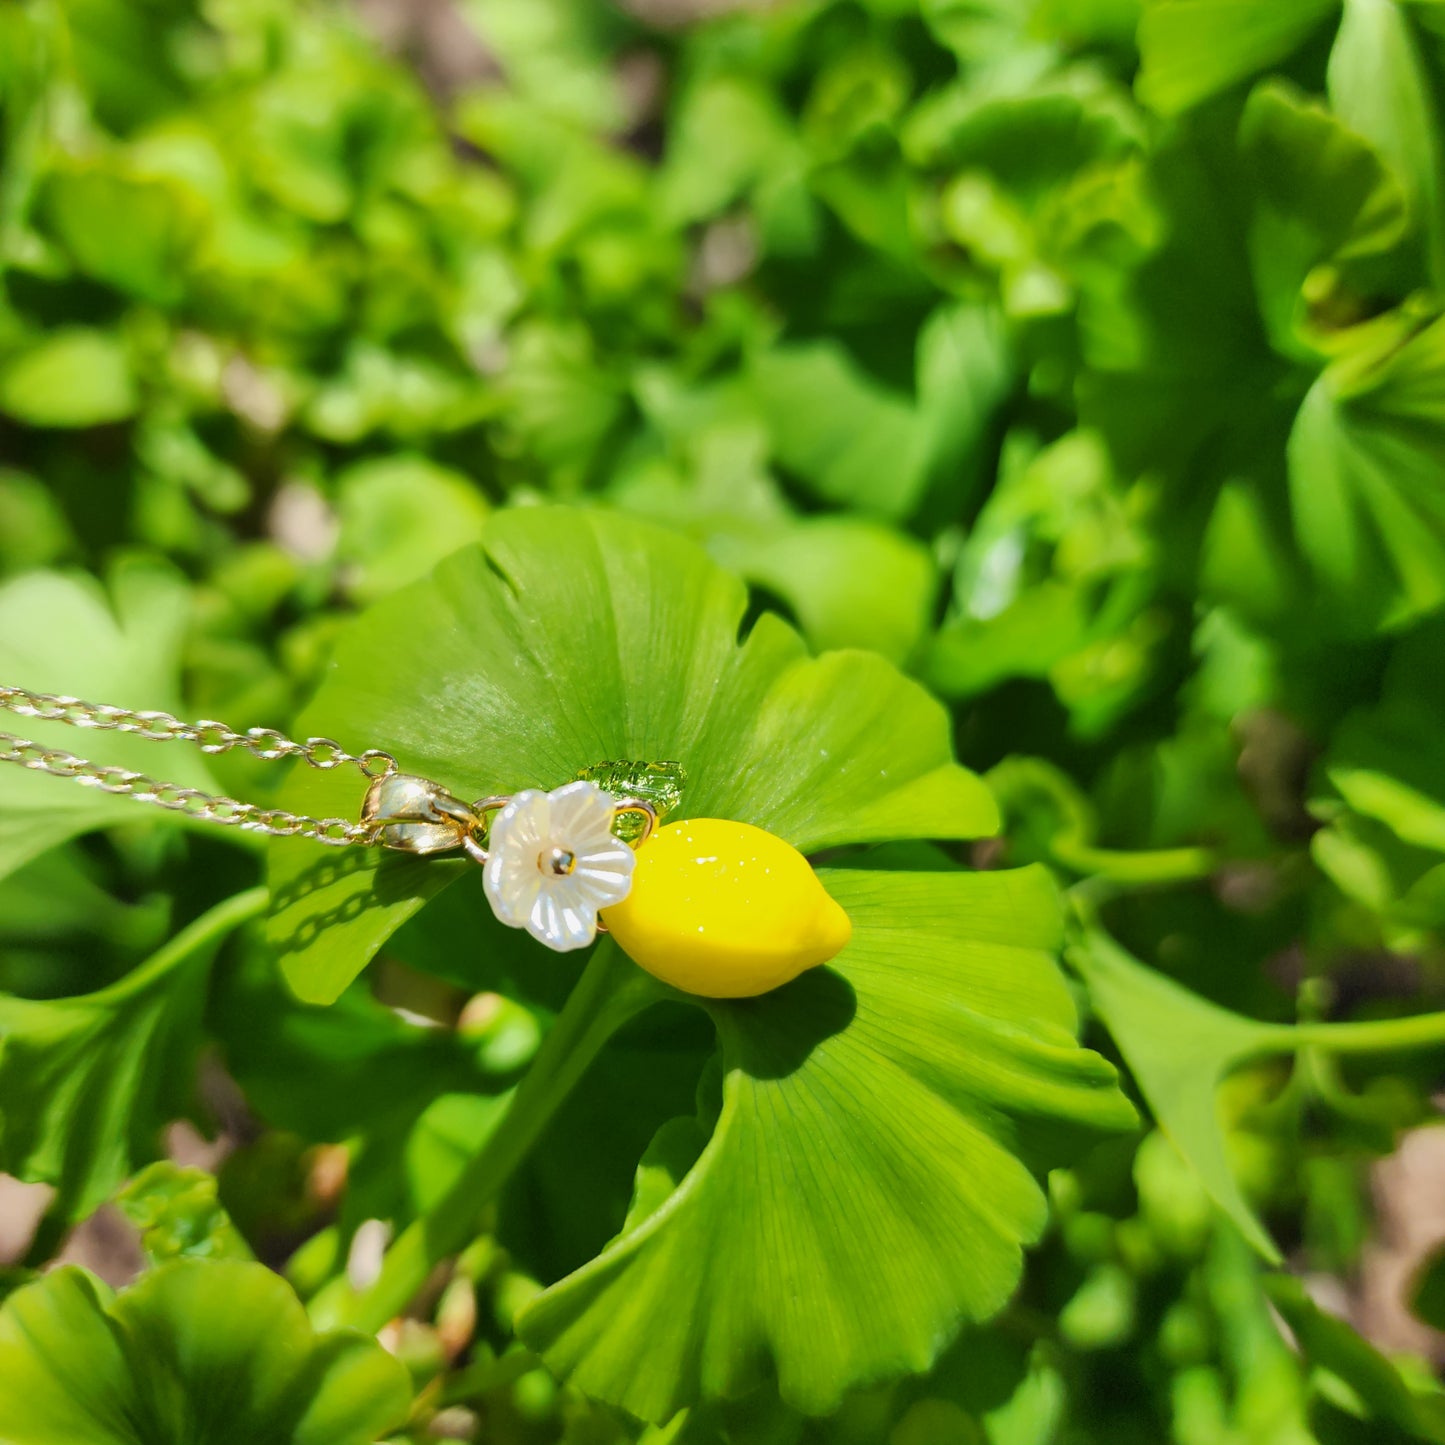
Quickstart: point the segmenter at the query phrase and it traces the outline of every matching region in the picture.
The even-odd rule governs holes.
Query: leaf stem
[[[1334,1053],[1363,1053],[1404,1050],[1445,1044],[1445,1011],[1395,1019],[1332,1023],[1304,1023],[1271,1027],[1270,1045],[1284,1051],[1312,1046]]]
[[[118,1006],[124,1001],[151,986],[198,953],[214,949],[227,936],[252,919],[264,913],[269,901],[269,890],[261,885],[227,898],[190,923],[135,969],[102,989],[83,996],[94,1007]],[[34,1232],[23,1262],[29,1267],[37,1268],[57,1251],[66,1230],[74,1223],[71,1211],[72,1202],[63,1189],[55,1196]]]
[[[1155,885],[1195,881],[1209,877],[1219,866],[1219,857],[1213,850],[1203,847],[1185,847],[1150,850],[1117,850],[1097,847],[1062,837],[1052,843],[1051,853],[1055,861],[1077,873],[1103,877],[1118,884]]]
[[[373,1333],[406,1308],[436,1264],[465,1245],[484,1206],[497,1194],[595,1058],[616,1031],[661,996],[661,987],[606,939],[592,957],[503,1116],[443,1196],[427,1213],[413,1222],[388,1250],[377,1278],[369,1288],[340,1306],[340,1323]]]
[[[142,964],[99,993],[111,998],[127,996],[145,987],[206,946],[226,936],[247,922],[265,912],[269,901],[269,890],[264,886],[258,886],[227,898],[196,919],[163,945]]]

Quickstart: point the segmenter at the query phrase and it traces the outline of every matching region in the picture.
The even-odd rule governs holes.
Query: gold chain
[[[380,844],[379,822],[313,817],[157,781],[146,774],[117,766],[105,766],[0,730],[0,762],[9,762],[211,822],[277,837],[305,837],[332,846]],[[328,770],[351,763],[372,782],[397,772],[397,761],[384,750],[372,749],[353,756],[331,738],[313,737],[297,743],[274,729],[257,727],[240,733],[213,719],[189,724],[164,711],[138,711],[0,684],[0,708],[20,716],[60,722],[80,728],[117,731],[156,741],[181,740],[197,744],[204,754],[220,754],[239,747],[262,761],[302,758],[314,769]]]

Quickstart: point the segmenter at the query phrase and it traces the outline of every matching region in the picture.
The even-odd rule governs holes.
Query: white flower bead
[[[614,800],[590,781],[575,781],[549,793],[530,789],[516,793],[491,823],[484,875],[485,891],[498,920],[511,927],[526,928],[531,935],[555,951],[570,951],[588,946],[596,935],[598,910],[621,901],[630,890],[636,860],[632,848],[613,835]]]

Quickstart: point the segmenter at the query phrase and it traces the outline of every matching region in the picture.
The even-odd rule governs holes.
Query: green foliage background
[[[386,874],[183,821],[11,767],[0,778],[0,1168],[57,1190],[0,1316],[0,1443],[114,1445],[145,1408],[145,1442],[469,1439],[566,1445],[1296,1445],[1445,1439],[1445,1395],[1426,1355],[1386,1359],[1298,1284],[1358,1284],[1376,1225],[1368,1172],[1407,1128],[1437,1120],[1445,1026],[1445,7],[1436,0],[810,0],[752,6],[509,0],[387,6],[272,0],[7,0],[0,21],[0,682],[388,747],[469,795],[560,780],[602,758],[686,750],[697,809],[760,821],[814,853],[862,926],[846,975],[856,1014],[807,980],[750,1012],[643,994],[605,947],[579,982],[491,923],[465,866],[430,863]],[[15,720],[11,730],[186,785],[352,813],[356,788],[255,762]],[[138,1230],[149,1272],[120,1294],[46,1264],[69,1228],[112,1199]],[[176,1117],[226,1131],[219,1177],[156,1161]],[[1401,1303],[1440,1330],[1445,1266],[1438,1251]],[[398,1235],[377,1281],[364,1266],[377,1219]],[[384,1330],[403,1372],[344,1325]]]

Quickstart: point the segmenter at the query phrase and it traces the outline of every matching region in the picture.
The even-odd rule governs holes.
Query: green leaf
[[[962,61],[976,63],[1007,52],[1020,45],[1027,13],[1009,0],[923,0],[922,13],[929,27],[940,42],[955,52]]]
[[[252,1254],[218,1200],[216,1176],[201,1169],[181,1167],[166,1159],[148,1166],[126,1184],[114,1200],[118,1209],[140,1232],[142,1246],[148,1262],[153,1266],[178,1257],[249,1260]]]
[[[1430,275],[1437,287],[1445,280],[1445,144],[1435,79],[1431,75],[1406,7],[1393,0],[1345,0],[1343,20],[1328,62],[1328,90],[1332,108],[1344,123],[1366,138],[1391,165],[1406,194],[1411,211],[1424,236]]]
[[[1436,1249],[1415,1272],[1409,1291],[1409,1302],[1412,1314],[1436,1330],[1445,1330],[1445,1246]]]
[[[271,1128],[289,1131],[312,1143],[349,1143],[352,1156],[344,1221],[354,1225],[367,1217],[411,1217],[419,1202],[401,1163],[410,1138],[414,1149],[419,1124],[429,1107],[444,1097],[467,1096],[467,1102],[493,1108],[504,1083],[528,1057],[536,1038],[504,1035],[508,1014],[532,1024],[531,1016],[515,1004],[503,1005],[495,1034],[424,1027],[378,1002],[367,988],[357,985],[326,1009],[299,1003],[277,976],[269,952],[261,952],[224,971],[213,988],[209,1022],[223,1048],[226,1067],[241,1086],[252,1109]],[[457,957],[484,953],[493,967],[508,943],[482,899],[460,886],[437,905],[444,915],[431,945],[458,969]],[[412,957],[406,930],[393,941],[391,952],[405,964],[424,967],[430,959]],[[297,1090],[295,1080],[306,1077],[325,1078],[326,1088]],[[512,987],[474,972],[471,988]],[[472,917],[474,903],[483,917]]]
[[[961,1322],[992,1316],[1016,1287],[1023,1245],[1036,1239],[1047,1213],[1034,1173],[1067,1156],[1094,1131],[1127,1128],[1134,1120],[1106,1064],[1076,1045],[1074,1008],[1050,955],[1059,940],[1055,896],[1045,871],[1032,868],[1008,874],[827,872],[824,879],[854,921],[854,940],[832,964],[763,999],[707,1005],[719,1033],[724,1075],[719,1113],[699,1121],[713,1136],[689,1169],[698,1132],[667,1125],[639,1172],[637,1200],[624,1232],[596,1259],[540,1296],[518,1320],[522,1337],[583,1390],[646,1419],[661,1421],[699,1398],[735,1397],[775,1374],[784,1401],[812,1415],[833,1410],[846,1390],[883,1377],[926,1369]]]
[[[179,710],[179,658],[189,611],[188,592],[180,576],[166,566],[136,560],[123,562],[112,570],[109,599],[92,578],[47,572],[27,573],[0,588],[0,677],[6,684],[140,709]],[[0,877],[70,837],[120,822],[179,821],[181,814],[149,808],[67,780],[11,767],[0,772]],[[155,742],[113,732],[76,729],[38,719],[10,717],[4,730],[103,763],[156,774],[166,781],[216,791],[196,749],[180,745],[161,750]]]
[[[1388,250],[1402,239],[1410,221],[1404,192],[1377,152],[1320,104],[1311,102],[1283,83],[1268,80],[1252,91],[1240,124],[1240,155],[1257,198],[1249,235],[1250,254],[1261,309],[1276,346],[1288,354],[1300,354],[1296,332],[1301,319],[1302,289],[1313,270],[1323,262],[1347,263]]]
[[[906,664],[926,634],[937,588],[936,568],[926,548],[900,532],[857,516],[808,518],[752,540],[722,540],[711,549],[721,561],[787,602],[806,637],[815,648],[860,647],[876,651],[896,664]]]
[[[87,275],[160,306],[176,305],[184,291],[185,267],[199,235],[201,218],[182,191],[164,182],[132,175],[117,167],[94,162],[57,169],[46,178],[38,203],[48,227]]]
[[[916,425],[910,398],[886,388],[864,374],[842,346],[831,340],[783,347],[764,353],[755,364],[759,406],[771,433],[774,453],[781,465],[803,478],[822,499],[890,518],[907,517],[919,501],[926,482],[926,440]]]
[[[1333,791],[1311,800],[1312,811],[1326,823],[1310,840],[1313,859],[1342,892],[1379,916],[1384,940],[1393,948],[1412,952],[1429,946],[1429,939],[1445,930],[1445,770],[1437,743],[1445,720],[1433,680],[1439,633],[1438,625],[1413,635],[1399,647],[1387,673],[1379,704],[1350,712],[1337,728],[1322,766],[1323,777]]]
[[[1436,746],[1442,723],[1440,711],[1423,695],[1413,706],[1408,698],[1351,715],[1337,733],[1324,769],[1329,781],[1353,810],[1385,824],[1404,841],[1445,855],[1445,765]]]
[[[926,679],[946,696],[973,696],[1011,677],[1046,677],[1072,712],[1079,731],[1096,732],[1129,702],[1147,676],[1151,627],[1145,609],[1154,587],[1153,543],[1143,523],[1151,502],[1144,487],[1126,488],[1116,479],[1106,446],[1096,433],[1078,430],[1035,453],[1030,439],[1007,438],[998,481],[959,551],[954,577],[954,608],[933,639],[925,670]]]
[[[15,1292],[0,1311],[0,1396],[6,1403],[0,1438],[8,1445],[260,1445],[368,1445],[404,1420],[411,1396],[405,1369],[373,1340],[347,1331],[315,1336],[290,1286],[259,1264],[184,1260],[160,1267],[117,1296],[79,1269],[65,1268]]]
[[[136,410],[138,398],[128,358],[119,338],[102,331],[72,327],[53,331],[0,362],[0,410],[33,427],[82,428],[125,419]]]
[[[345,568],[346,589],[361,602],[369,602],[427,574],[444,555],[479,539],[489,509],[484,498],[465,476],[421,457],[403,455],[365,462],[346,470],[337,480],[340,529],[336,555]]]
[[[0,569],[8,573],[38,568],[52,563],[74,550],[75,541],[69,522],[56,497],[36,478],[26,473],[0,468]]]
[[[990,307],[961,305],[939,308],[918,333],[914,396],[895,390],[870,377],[844,347],[831,339],[783,346],[762,353],[753,364],[756,405],[769,430],[774,458],[824,500],[892,521],[912,516],[935,484],[962,490],[997,409],[1012,385],[1013,370],[1000,318]]]
[[[1163,114],[1176,114],[1286,59],[1339,9],[1340,0],[1145,0],[1138,38],[1141,61],[1138,89],[1141,99]]]
[[[1394,626],[1445,604],[1445,491],[1440,484],[1439,460],[1445,447],[1445,407],[1439,399],[1445,378],[1445,319],[1418,319],[1404,310],[1362,325],[1348,338],[1353,344],[1313,384],[1301,407],[1289,439],[1289,485],[1295,532],[1343,627],[1354,632]]]
[[[1070,949],[1067,956],[1088,984],[1090,1000],[1109,1029],[1162,1130],[1195,1169],[1210,1196],[1260,1254],[1277,1264],[1281,1254],[1246,1200],[1228,1162],[1217,1112],[1217,1088],[1224,1076],[1245,1059],[1278,1047],[1278,1030],[1220,1009],[1139,963],[1101,932],[1092,929],[1083,943]]]
[[[565,782],[587,767],[612,759],[681,762],[689,778],[682,815],[738,818],[769,829],[804,851],[896,838],[970,838],[994,831],[997,811],[983,784],[951,759],[946,715],[936,703],[876,655],[843,652],[809,660],[795,634],[767,615],[738,643],[746,590],[689,542],[628,518],[555,509],[520,509],[495,516],[482,547],[463,550],[444,562],[432,578],[379,603],[340,641],[330,673],[299,728],[387,748],[408,771],[424,774],[466,799]],[[318,861],[312,848],[282,844],[272,851],[272,877],[278,896],[270,927],[292,986],[308,1000],[332,1001],[401,922],[467,865],[365,854]],[[327,773],[293,778],[285,797],[306,809],[347,815],[360,806],[356,783]]]
[[[1300,1281],[1288,1275],[1274,1275],[1265,1281],[1266,1294],[1289,1326],[1310,1363],[1336,1377],[1348,1387],[1365,1408],[1369,1419],[1384,1421],[1407,1433],[1411,1438],[1432,1442],[1445,1442],[1445,1392],[1416,1393],[1407,1384],[1393,1363],[1342,1320],[1324,1312],[1312,1301]]]
[[[229,899],[185,929],[137,969],[103,990],[75,997],[38,1001],[0,995],[0,1168],[23,1179],[48,1183],[58,1190],[52,1213],[66,1219],[81,1217],[106,1200],[137,1165],[157,1156],[162,1126],[192,1109],[197,1046],[211,958],[225,935],[265,906],[264,891],[256,890]]]
[[[682,226],[717,214],[762,180],[802,168],[801,150],[778,100],[767,87],[750,78],[731,75],[702,76],[681,93],[668,129],[668,151],[657,180],[659,211],[670,222]]]
[[[1092,922],[1087,904],[1079,904],[1086,923],[1081,937],[1067,949],[1067,957],[1087,983],[1091,1002],[1110,1031],[1162,1131],[1195,1170],[1207,1192],[1248,1243],[1271,1263],[1281,1263],[1281,1254],[1248,1203],[1229,1165],[1217,1110],[1217,1087],[1240,1064],[1270,1054],[1316,1049],[1328,1052],[1381,1052],[1438,1047],[1445,1034],[1445,1013],[1337,1024],[1277,1025],[1241,1017],[1205,1000],[1136,960]]]

